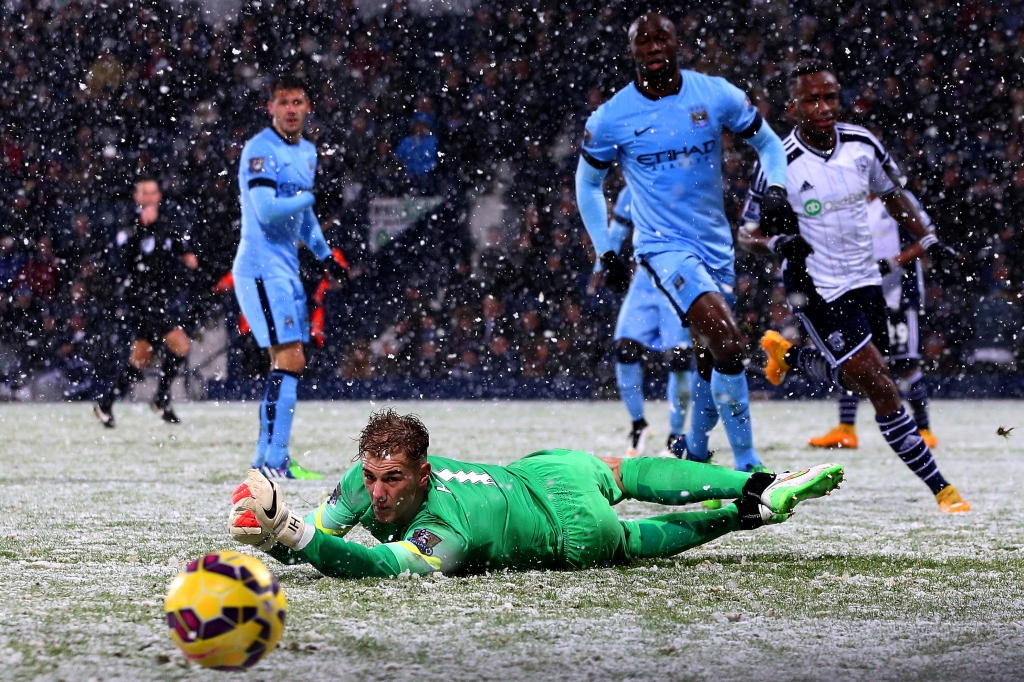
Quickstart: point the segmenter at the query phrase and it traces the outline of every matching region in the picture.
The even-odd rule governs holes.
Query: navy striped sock
[[[839,398],[839,420],[841,424],[854,425],[855,423],[859,400],[859,396],[845,391]]]
[[[920,430],[929,429],[928,398],[928,388],[922,373],[919,371],[908,379],[909,385],[906,395],[908,401],[912,409],[914,420]]]
[[[887,416],[876,415],[876,420],[883,435],[890,446],[904,463],[936,494],[949,485],[942,475],[929,449],[921,437],[917,426],[902,406],[897,412]]]
[[[833,368],[822,353],[816,349],[804,346],[792,346],[785,355],[785,361],[792,368],[831,387],[839,386],[838,373],[838,368]]]

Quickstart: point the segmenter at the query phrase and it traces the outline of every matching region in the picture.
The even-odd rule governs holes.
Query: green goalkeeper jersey
[[[523,468],[475,464],[430,455],[430,488],[420,510],[409,524],[382,524],[375,519],[363,480],[361,462],[347,471],[329,499],[305,519],[317,527],[313,540],[299,552],[278,546],[270,554],[287,563],[309,562],[325,574],[342,577],[366,577],[428,572],[463,573],[507,568],[538,569],[559,567],[562,556],[562,533],[544,481],[536,481]],[[382,545],[368,548],[341,538],[357,524],[362,524]]]

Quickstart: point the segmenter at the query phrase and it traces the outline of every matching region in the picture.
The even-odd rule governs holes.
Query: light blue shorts
[[[684,326],[688,326],[686,315],[695,300],[705,293],[712,292],[721,294],[731,309],[735,307],[735,275],[733,267],[710,269],[699,256],[685,251],[668,251],[663,253],[638,255],[637,260],[650,276],[657,289],[669,298]]]
[[[309,326],[305,292],[300,280],[276,277],[264,278],[253,278],[234,276],[234,291],[242,312],[245,316],[260,347],[265,348],[297,341],[309,343]]]
[[[691,347],[689,330],[684,328],[678,314],[669,299],[656,287],[647,271],[642,267],[637,269],[618,315],[614,336],[614,340],[631,339],[654,351],[663,352],[680,346]]]

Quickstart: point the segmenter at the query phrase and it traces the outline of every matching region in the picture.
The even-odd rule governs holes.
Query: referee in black
[[[105,392],[94,405],[94,413],[105,427],[114,428],[115,422],[112,406],[117,397],[126,395],[152,361],[155,346],[163,344],[163,362],[160,373],[158,391],[149,405],[167,423],[176,424],[180,421],[170,405],[170,391],[173,381],[190,350],[191,340],[186,329],[191,319],[190,273],[198,267],[198,260],[191,249],[188,234],[176,223],[160,213],[161,189],[155,178],[143,177],[136,182],[134,192],[137,216],[131,225],[117,234],[117,257],[120,263],[118,280],[125,318],[134,323],[136,329],[128,362],[121,367]]]

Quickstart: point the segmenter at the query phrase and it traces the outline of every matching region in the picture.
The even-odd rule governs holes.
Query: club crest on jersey
[[[678,291],[684,288],[686,283],[685,279],[680,275],[677,274],[673,280],[673,285]]]
[[[592,134],[590,130],[585,130],[583,143],[584,147],[589,147],[592,143]]]
[[[293,317],[289,316],[285,317],[284,322],[286,327],[292,327],[295,325],[295,321]]]
[[[808,216],[818,216],[822,211],[822,205],[820,201],[816,199],[810,199],[804,203],[804,207],[805,211]]]
[[[863,175],[868,175],[870,168],[870,161],[867,157],[861,156],[856,159],[855,164],[859,172]]]
[[[249,162],[249,168],[251,173],[261,173],[264,169],[264,157],[252,157]]]
[[[698,105],[690,108],[691,121],[694,127],[697,128],[705,127],[709,125],[709,116],[705,106],[703,105]]]
[[[412,544],[425,556],[433,556],[433,548],[441,542],[441,538],[427,529],[416,529],[408,540]]]
[[[336,507],[337,503],[340,498],[342,491],[342,487],[340,481],[327,501],[327,505],[331,507]]]
[[[842,333],[840,331],[836,331],[829,335],[827,342],[828,344],[834,351],[839,352],[845,348],[845,340]]]

